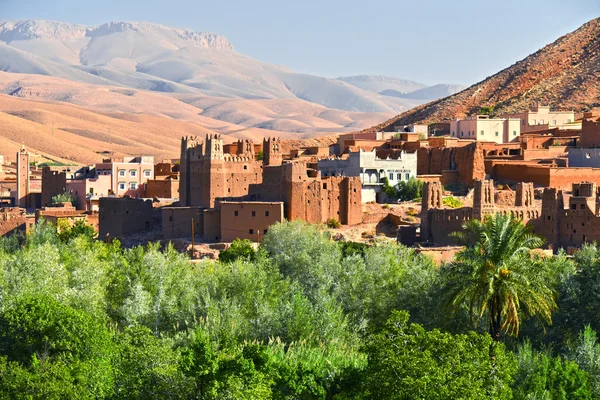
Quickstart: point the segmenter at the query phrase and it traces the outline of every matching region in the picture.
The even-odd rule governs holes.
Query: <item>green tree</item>
[[[219,255],[219,261],[226,263],[230,263],[238,259],[249,261],[253,259],[256,253],[253,244],[251,240],[245,239],[241,239],[237,238],[231,243],[230,247],[225,250],[221,251]]]
[[[548,352],[537,352],[533,350],[530,343],[527,341],[517,347],[518,368],[513,387],[513,399],[518,400],[540,399],[545,400],[592,399],[592,392],[589,380],[589,375],[574,362],[551,356]]]
[[[384,177],[382,181],[383,185],[383,192],[388,198],[392,200],[396,200],[398,198],[398,194],[396,188],[395,188],[389,184],[389,181],[387,177]]]
[[[539,247],[544,243],[543,239],[531,233],[529,228],[510,215],[495,214],[487,217],[483,221],[471,220],[464,225],[464,231],[453,235],[467,247],[458,254],[455,261],[445,269],[447,286],[451,304],[456,308],[462,308],[466,303],[470,315],[480,319],[487,313],[489,324],[489,332],[494,340],[499,340],[501,331],[511,334],[518,334],[520,322],[520,312],[523,305],[530,316],[540,316],[546,323],[551,323],[551,314],[556,307],[553,275],[544,259],[531,255],[531,250]]]
[[[481,335],[471,332],[465,335],[455,335],[437,330],[427,331],[421,325],[408,323],[409,314],[404,311],[395,311],[382,329],[376,329],[367,339],[364,350],[368,356],[368,365],[365,372],[365,398],[394,399],[476,399],[482,398],[511,399],[510,385],[515,368],[515,360],[510,353],[506,353],[502,344],[495,342],[487,335]],[[494,358],[490,358],[490,351],[494,354]]]
[[[588,325],[579,335],[578,339],[567,344],[567,349],[566,354],[567,358],[577,363],[581,368],[589,373],[593,394],[593,398],[600,399],[600,345],[597,338],[596,332]]]
[[[0,354],[4,355],[8,361],[18,363],[23,373],[44,374],[49,378],[53,377],[82,392],[81,397],[106,397],[112,393],[114,378],[112,363],[114,348],[109,331],[105,326],[89,315],[62,304],[48,296],[27,297],[15,299],[0,315]]]
[[[179,353],[173,350],[169,343],[154,336],[148,328],[139,326],[127,328],[116,336],[116,341],[119,351],[118,356],[115,360],[115,369],[117,373],[115,384],[115,393],[117,398],[128,399],[164,399],[185,398],[191,396],[192,386],[179,367],[181,360]]]
[[[413,177],[412,177],[407,181],[399,181],[396,187],[398,199],[402,201],[411,201],[416,199],[422,197],[422,189],[424,182]]]
[[[65,243],[76,237],[83,236],[90,239],[95,239],[98,234],[95,230],[93,226],[82,220],[77,220],[72,226],[68,221],[64,220],[59,220],[57,226],[58,238]]]

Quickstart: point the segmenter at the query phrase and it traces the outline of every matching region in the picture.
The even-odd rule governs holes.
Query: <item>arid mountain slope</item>
[[[415,108],[399,115],[383,123],[370,128],[364,131],[382,130],[394,124],[426,123],[464,117],[475,113],[483,106],[493,106],[498,113],[522,111],[541,103],[559,109],[572,109],[576,111],[583,111],[600,106],[600,18],[596,18],[585,24],[575,31],[564,36],[524,59],[492,76],[456,94]]]

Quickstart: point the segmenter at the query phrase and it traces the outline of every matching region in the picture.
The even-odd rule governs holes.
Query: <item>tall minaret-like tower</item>
[[[28,204],[29,193],[30,187],[30,156],[23,145],[21,149],[16,156],[17,172],[17,187],[16,206],[23,208],[27,208]]]

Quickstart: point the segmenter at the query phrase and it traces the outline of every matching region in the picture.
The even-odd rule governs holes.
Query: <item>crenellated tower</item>
[[[516,189],[516,193],[515,206],[520,207],[534,207],[534,188],[533,183],[529,182],[522,182],[517,184]]]
[[[422,198],[421,221],[421,241],[431,241],[431,229],[429,217],[429,211],[435,209],[443,209],[443,189],[440,182],[425,182],[422,189]]]
[[[265,138],[263,141],[263,166],[278,166],[282,164],[283,158],[281,151],[281,144],[279,138]]]

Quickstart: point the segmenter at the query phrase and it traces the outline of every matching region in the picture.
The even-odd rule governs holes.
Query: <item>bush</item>
[[[398,194],[396,189],[388,183],[390,182],[386,176],[384,179],[383,177],[383,192],[389,199],[394,200],[398,198]]]
[[[336,219],[335,218],[331,218],[327,220],[326,225],[331,229],[337,229],[341,227],[341,223]]]
[[[409,201],[413,200],[422,196],[422,189],[424,182],[413,177],[412,177],[407,181],[402,181],[397,184],[398,199],[402,201]]]
[[[246,239],[238,239],[240,238],[234,240],[229,248],[220,252],[219,256],[219,260],[224,263],[230,263],[235,261],[239,259],[250,261],[254,259],[256,253],[254,249],[253,244],[250,240]]]
[[[458,208],[463,207],[463,202],[458,199],[452,196],[448,196],[443,198],[443,205],[447,206],[451,208]]]
[[[53,205],[68,202],[72,202],[72,196],[71,192],[63,192],[65,193],[58,194],[52,197],[51,200],[51,204]]]

